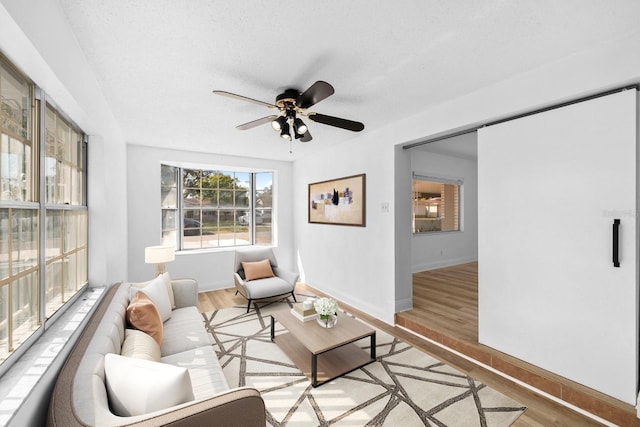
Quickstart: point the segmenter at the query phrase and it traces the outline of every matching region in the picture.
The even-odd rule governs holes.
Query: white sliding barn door
[[[479,339],[481,343],[634,405],[636,400],[638,374],[637,197],[637,90],[628,90],[480,129],[478,133],[479,253]],[[619,268],[612,263],[614,219],[620,219],[619,238]]]

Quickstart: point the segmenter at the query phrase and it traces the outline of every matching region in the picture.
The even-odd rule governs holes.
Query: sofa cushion
[[[163,357],[162,356],[161,362],[188,369],[191,380],[195,400],[208,397],[220,392],[227,391],[229,387],[217,357],[211,345],[194,349]]]
[[[204,346],[211,345],[212,342],[210,336],[206,331],[204,327],[204,320],[196,307],[191,306],[174,310],[172,316],[163,326],[164,338],[161,347],[161,353],[163,357]]]
[[[156,306],[160,314],[162,321],[164,322],[170,318],[172,314],[172,305],[169,298],[165,281],[162,275],[158,275],[158,276],[141,289],[153,302]]]
[[[167,291],[169,299],[171,305],[171,309],[177,308],[176,307],[176,306],[174,294],[173,290],[172,281],[169,272],[166,272],[162,274],[162,275]]]
[[[126,310],[126,318],[128,323],[135,328],[144,332],[153,337],[156,342],[161,346],[163,339],[163,324],[158,310],[153,302],[148,298],[144,292],[138,291],[134,296]]]
[[[160,361],[161,354],[159,345],[158,344],[153,337],[139,330],[131,329],[125,329],[125,337],[120,354],[126,357],[130,357],[153,361]]]
[[[157,362],[126,357],[110,353],[105,355],[105,376],[108,398],[114,413],[120,416],[127,416],[140,415],[159,410],[190,401],[194,399],[190,377],[187,369]]]
[[[255,280],[265,278],[274,277],[274,276],[269,259],[265,259],[260,261],[254,262],[242,262],[242,267],[244,271],[245,277],[247,281]]]

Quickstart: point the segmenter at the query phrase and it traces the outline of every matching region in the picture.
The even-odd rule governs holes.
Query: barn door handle
[[[620,219],[614,219],[613,226],[613,267],[620,267],[619,256],[619,235]]]

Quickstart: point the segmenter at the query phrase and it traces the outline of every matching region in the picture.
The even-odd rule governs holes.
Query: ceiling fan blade
[[[323,100],[332,95],[335,91],[333,87],[329,83],[322,81],[317,81],[307,89],[304,93],[300,94],[296,100],[296,105],[301,108],[304,109],[308,108]]]
[[[267,116],[253,121],[236,126],[236,129],[241,130],[246,130],[251,129],[260,125],[265,124],[271,122],[277,118],[279,116],[275,115],[270,115],[272,116]]]
[[[359,122],[349,120],[331,116],[315,113],[309,113],[307,117],[311,120],[320,123],[332,126],[349,130],[356,132],[361,132],[364,128],[364,124]]]
[[[308,131],[303,134],[303,135],[300,139],[301,142],[308,142],[312,140],[312,137],[309,131]]]
[[[277,109],[278,107],[272,104],[251,98],[236,94],[224,91],[216,90],[214,90],[213,93],[219,95],[227,97],[245,101],[249,102],[268,107],[269,108],[275,108]]]

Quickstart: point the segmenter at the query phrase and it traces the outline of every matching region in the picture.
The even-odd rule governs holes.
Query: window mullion
[[[39,287],[39,322],[46,327],[46,273],[46,254],[44,248],[46,244],[46,207],[45,164],[44,160],[46,153],[45,147],[46,129],[44,124],[46,103],[44,101],[45,97],[44,91],[38,87],[36,89],[36,112],[35,123],[37,123],[37,135],[33,143],[37,148],[34,152],[38,152],[38,186],[37,190],[39,207],[39,241],[38,245],[39,251],[39,273],[38,277]]]
[[[88,155],[88,151],[89,147],[87,134],[82,136],[82,166],[82,171],[81,178],[83,187],[82,192],[82,206],[88,206],[88,181],[87,177]],[[87,244],[88,247],[88,241]]]
[[[10,353],[14,351],[13,344],[13,291],[13,279],[12,275],[13,269],[13,264],[12,260],[13,252],[13,238],[12,234],[13,214],[13,209],[9,208],[8,211],[8,228],[9,226],[8,238],[9,262],[8,260],[9,276],[10,280],[6,286],[8,286],[7,296],[8,294],[7,303],[7,322],[8,326],[7,335],[7,351]]]
[[[176,185],[177,193],[176,198],[177,214],[176,223],[177,221],[176,227],[178,235],[177,237],[179,249],[182,250],[184,249],[184,228],[183,195],[183,178],[184,172],[182,168],[176,168]]]
[[[250,244],[255,246],[256,242],[256,208],[255,210],[256,202],[256,190],[255,192],[256,184],[256,174],[251,172],[250,177],[251,177],[250,182],[250,187],[249,191],[251,195],[249,199],[251,216],[252,218],[251,224],[249,229],[250,231]]]
[[[204,170],[199,170],[200,177],[198,191],[199,189],[199,223],[200,221],[199,228],[199,248],[202,249],[203,231],[204,233],[203,226],[204,215],[203,208],[204,186],[203,187],[204,175]]]

